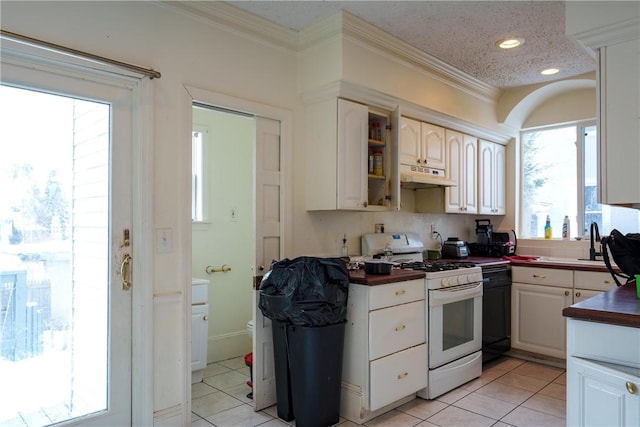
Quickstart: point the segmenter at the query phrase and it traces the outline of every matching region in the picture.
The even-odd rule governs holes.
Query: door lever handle
[[[123,256],[120,268],[120,273],[122,285],[122,290],[129,290],[132,284],[130,280],[130,265],[132,258],[130,254],[126,253]]]

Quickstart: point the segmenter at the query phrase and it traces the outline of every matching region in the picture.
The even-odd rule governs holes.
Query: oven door
[[[429,356],[429,368],[433,369],[469,354],[481,350],[482,340],[482,303],[483,287],[482,282],[428,291],[429,309],[429,334],[428,338]]]

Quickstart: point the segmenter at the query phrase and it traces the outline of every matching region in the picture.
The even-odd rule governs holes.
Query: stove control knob
[[[441,280],[440,287],[442,288],[447,287],[447,280],[446,278],[442,278]]]

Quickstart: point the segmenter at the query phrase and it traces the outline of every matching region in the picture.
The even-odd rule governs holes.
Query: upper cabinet
[[[486,215],[505,215],[505,146],[488,141],[480,140],[479,149],[479,214]]]
[[[478,208],[477,188],[478,168],[477,138],[458,132],[447,129],[445,133],[446,135],[446,169],[450,179],[456,181],[457,185],[445,188],[444,192],[445,198],[444,207],[444,211],[448,213],[455,213],[478,214]]]
[[[400,133],[399,152],[400,163],[411,166],[417,165],[419,166],[444,170],[446,158],[445,137],[445,129],[441,127],[411,119],[402,116],[400,123],[401,129]]]
[[[566,31],[584,45],[595,50],[598,58],[597,78],[599,158],[599,198],[601,203],[640,208],[640,169],[638,165],[640,154],[640,6],[637,2],[621,2],[611,5],[606,2],[567,2],[566,19]]]
[[[397,181],[397,167],[398,161],[396,145],[392,143],[392,118],[398,115],[377,110],[362,104],[342,99],[333,99],[310,104],[306,110],[307,147],[307,210],[345,210],[384,211],[399,207],[399,185]]]

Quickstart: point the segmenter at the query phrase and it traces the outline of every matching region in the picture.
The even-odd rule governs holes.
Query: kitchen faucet
[[[603,252],[596,252],[594,244],[594,230],[595,232],[595,241],[600,242],[601,238],[599,232],[598,224],[596,222],[592,222],[590,226],[590,243],[589,260],[594,261],[596,260],[596,256],[601,256]]]

